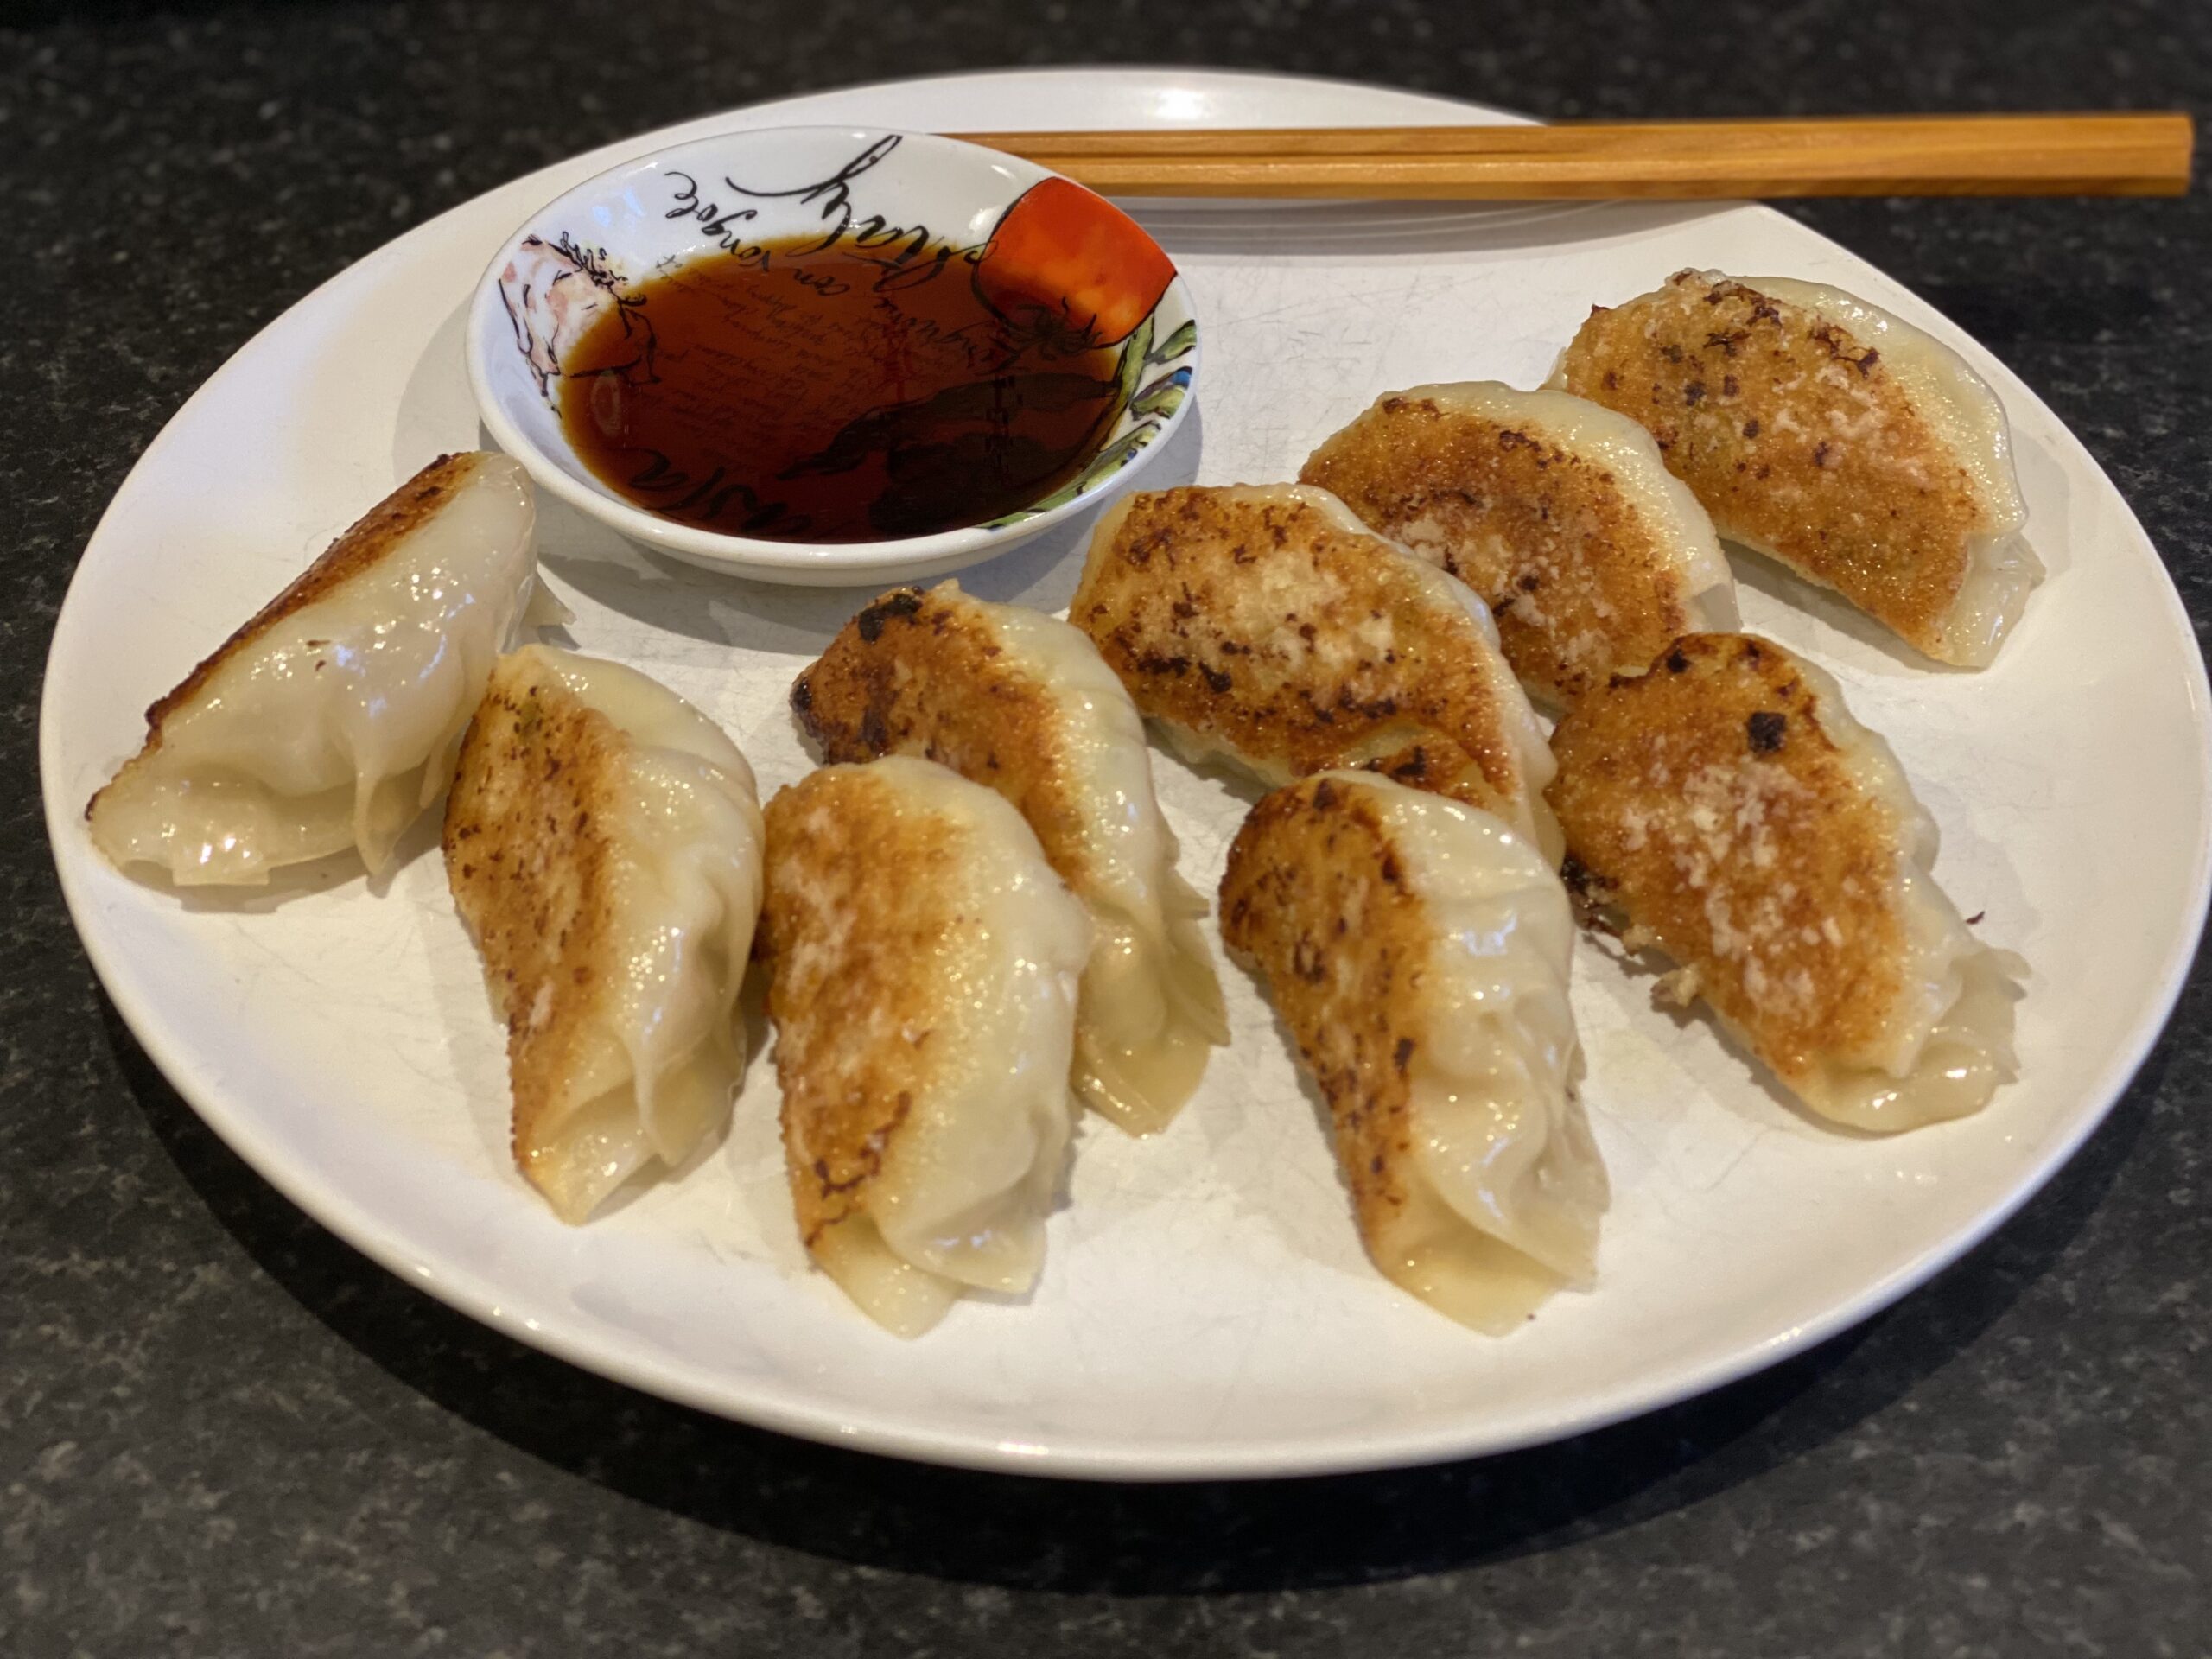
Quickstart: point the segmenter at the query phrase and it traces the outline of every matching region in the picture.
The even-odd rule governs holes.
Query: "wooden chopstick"
[[[2192,119],[2182,111],[1312,130],[1186,130],[961,134],[965,141],[1024,156],[1103,193],[1128,195],[1503,200],[1649,197],[1709,199],[1840,195],[2177,195],[2188,190],[2193,146]]]

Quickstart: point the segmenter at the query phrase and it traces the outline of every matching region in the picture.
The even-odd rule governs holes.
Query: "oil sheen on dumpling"
[[[867,765],[830,766],[779,792],[767,806],[768,875],[765,922],[786,1163],[801,1238],[815,1260],[863,1312],[897,1335],[912,1337],[933,1325],[967,1287],[1018,1294],[1033,1287],[1044,1257],[1045,1221],[1060,1180],[1075,1109],[1069,1085],[1078,987],[1092,941],[1088,915],[1052,870],[1030,827],[1001,795],[929,760],[896,754]]]
[[[1564,718],[1553,736],[1560,769],[1550,793],[1569,841],[1568,880],[1599,913],[1625,923],[1630,947],[1655,946],[1681,965],[1665,988],[1683,1005],[1699,998],[1811,1109],[1861,1130],[1896,1131],[1974,1112],[2015,1073],[2012,1007],[2024,963],[1980,942],[1931,876],[1938,835],[1885,742],[1853,720],[1832,677],[1764,639],[1726,633],[1685,638],[1638,677],[1615,680]]]
[[[1314,451],[1300,477],[1340,497],[1362,521],[1466,582],[1491,607],[1504,656],[1534,698],[1562,708],[1617,669],[1637,670],[1679,634],[1736,626],[1733,582],[1706,512],[1687,486],[1668,472],[1649,434],[1626,416],[1559,391],[1520,391],[1494,381],[1422,386],[1384,396]]]
[[[146,743],[86,807],[92,839],[114,865],[152,864],[179,885],[261,885],[272,870],[355,847],[372,873],[385,864],[395,842],[447,785],[458,743],[497,655],[512,643],[534,592],[534,501],[526,474],[512,458],[480,452],[440,457],[373,509],[149,711]]]
[[[1069,613],[1147,715],[1189,759],[1228,758],[1272,785],[1332,767],[1364,766],[1492,810],[1551,850],[1558,834],[1541,797],[1553,765],[1532,709],[1503,656],[1489,610],[1466,586],[1365,526],[1328,491],[1294,485],[1179,489],[1130,494],[1102,515]]]
[[[1628,415],[1651,430],[1669,469],[1698,495],[1722,537],[1772,557],[1837,592],[1929,657],[1957,666],[1986,666],[2044,572],[2021,535],[2028,514],[2012,463],[2010,427],[1997,397],[1957,354],[1920,330],[1839,289],[1802,281],[1683,270],[1655,292],[1591,315],[1561,358],[1552,384]]]
[[[1457,1320],[1491,1335],[1511,1332],[1557,1288],[1591,1282],[1609,1181],[1575,1091],[1580,1054],[1567,993],[1573,924],[1568,897],[1542,853],[1494,816],[1363,772],[1331,772],[1272,793],[1256,805],[1233,843],[1220,893],[1224,941],[1265,974],[1274,1001],[1328,1102],[1338,1161],[1370,1256],[1389,1278]]]
[[[1023,814],[1055,870],[1088,908],[1096,931],[1077,1027],[1075,1085],[1088,1103],[1126,1130],[1142,1135],[1165,1127],[1197,1088],[1211,1046],[1229,1039],[1221,995],[1198,922],[1206,906],[1175,871],[1176,844],[1155,800],[1143,725],[1127,692],[1080,631],[1025,607],[982,601],[948,582],[926,593],[900,588],[864,608],[792,686],[792,707],[830,762],[858,762],[891,753],[924,755],[998,791]]]
[[[490,991],[506,1027],[516,1163],[565,1221],[581,1223],[627,1179],[653,1161],[674,1169],[725,1124],[744,1063],[743,1037],[733,1014],[761,906],[764,835],[753,776],[745,758],[715,723],[656,682],[623,664],[532,645],[499,660],[467,735],[445,817],[443,843],[448,883],[461,915],[480,945]]]

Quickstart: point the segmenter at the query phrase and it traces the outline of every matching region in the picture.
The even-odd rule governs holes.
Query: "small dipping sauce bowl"
[[[691,563],[773,583],[830,586],[920,579],[992,558],[1091,505],[1158,454],[1193,404],[1199,330],[1186,286],[1153,239],[1104,200],[1025,160],[933,135],[851,128],[793,127],[738,131],[680,144],[609,169],[541,207],[502,247],[480,279],[467,319],[467,367],[480,417],[499,447],[519,460],[541,487],[640,544]],[[987,521],[874,539],[817,541],[741,531],[801,524],[772,501],[747,521],[718,469],[640,450],[625,493],[588,461],[563,424],[563,394],[588,381],[615,399],[663,392],[680,355],[654,349],[655,284],[675,272],[718,278],[773,270],[793,279],[773,295],[773,336],[772,374],[734,377],[756,433],[769,392],[854,347],[849,295],[841,310],[822,299],[826,283],[798,257],[826,248],[851,261],[845,285],[880,283],[889,303],[921,282],[961,285],[937,294],[977,308],[978,384],[864,413],[824,453],[774,477],[889,477],[925,464],[957,479],[953,459],[1004,434],[1013,375],[993,380],[993,364],[1020,350],[1046,400],[1079,397],[1090,420],[1079,447],[1034,499],[995,501]],[[1051,372],[1063,358],[1097,372],[1089,383]]]

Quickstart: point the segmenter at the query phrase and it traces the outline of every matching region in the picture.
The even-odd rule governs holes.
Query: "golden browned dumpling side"
[[[1504,656],[1531,695],[1558,708],[1617,670],[1639,667],[1680,633],[1735,625],[1732,580],[1706,513],[1688,488],[1667,471],[1649,433],[1624,415],[1560,391],[1522,391],[1492,381],[1423,386],[1385,396],[1319,448],[1300,472],[1301,481],[1331,490],[1368,524],[1465,582],[1492,607]]]
[[[895,754],[869,765],[829,766],[779,793],[767,806],[767,896],[763,917],[787,1169],[800,1236],[817,1262],[866,1313],[899,1335],[914,1336],[936,1323],[966,1285],[1014,1294],[1032,1286],[1043,1260],[1045,1217],[1057,1188],[1073,1115],[1069,1087],[1077,985],[1091,941],[1085,912],[1046,864],[1033,832],[1002,797],[926,760]]]
[[[1308,486],[1180,489],[1130,495],[1101,518],[1070,613],[1147,715],[1192,759],[1228,758],[1272,785],[1325,769],[1386,760],[1399,777],[1417,750],[1465,798],[1497,813],[1546,846],[1556,842],[1540,795],[1551,764],[1531,708],[1501,654],[1489,612],[1467,588],[1364,526],[1331,493]]]
[[[1059,849],[1056,865],[1065,874],[1083,873],[1090,851],[1083,840],[1064,722],[1025,662],[1011,658],[999,636],[999,616],[1013,608],[975,600],[950,582],[931,591],[906,587],[886,593],[858,612],[817,661],[796,677],[790,696],[793,711],[829,764],[857,764],[891,753],[918,753],[995,789]]]
[[[1025,817],[1053,868],[1090,912],[1096,937],[1083,986],[1074,1080],[1086,1100],[1125,1129],[1141,1134],[1164,1128],[1198,1086],[1210,1046],[1229,1039],[1221,995],[1198,923],[1207,906],[1175,871],[1176,842],[1158,807],[1141,720],[1123,687],[1080,631],[1033,609],[980,601],[949,581],[929,591],[895,589],[861,610],[792,686],[793,710],[831,762],[859,762],[887,753],[920,754],[998,791]]]
[[[1657,290],[1612,308],[1595,308],[1561,359],[1553,385],[1630,416],[1651,431],[1669,470],[1690,486],[1723,537],[1772,556],[1837,592],[1930,657],[1962,666],[1985,666],[2019,614],[2043,569],[2018,535],[2027,514],[2012,466],[2008,422],[1993,392],[1957,355],[1921,331],[1834,288],[1777,278],[1736,279],[1686,270]]]
[[[483,953],[490,986],[507,1030],[513,1147],[518,1166],[530,1174],[549,1160],[548,1122],[557,1114],[573,1059],[609,987],[596,976],[613,925],[607,833],[620,782],[620,736],[610,722],[518,658],[497,673],[465,739],[443,831],[448,880],[457,906]]]
[[[1929,874],[1937,836],[1885,743],[1852,719],[1832,678],[1768,640],[1742,634],[1686,636],[1637,677],[1617,677],[1569,713],[1553,734],[1560,771],[1548,792],[1568,841],[1567,880],[1599,912],[1613,912],[1632,946],[1654,945],[1681,965],[1668,987],[1682,1003],[1701,998],[1808,1105],[1858,1128],[1898,1128],[1977,1109],[2012,1072],[2011,957],[1979,944]]]
[[[1382,1274],[1452,1317],[1491,1334],[1512,1330],[1560,1284],[1589,1281],[1608,1183],[1573,1088],[1580,1057],[1567,991],[1573,926],[1567,898],[1545,856],[1494,816],[1365,773],[1330,772],[1271,793],[1250,813],[1231,848],[1219,899],[1225,943],[1263,972],[1275,1005],[1329,1103],[1335,1147],[1366,1248]]]
[[[655,1160],[672,1169],[725,1122],[745,1056],[733,1012],[761,904],[762,828],[749,766],[718,726],[663,687],[626,665],[533,645],[499,659],[464,740],[443,826],[448,887],[480,949],[492,996],[507,1030],[514,1157],[524,1173],[566,1220],[582,1222],[620,1185]]]

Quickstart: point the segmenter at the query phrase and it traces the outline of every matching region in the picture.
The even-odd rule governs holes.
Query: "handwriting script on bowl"
[[[806,257],[844,241],[887,267],[874,284],[879,289],[929,279],[951,260],[977,255],[981,245],[963,247],[938,240],[926,226],[897,226],[879,213],[860,218],[853,207],[851,183],[889,156],[902,142],[898,134],[877,139],[825,180],[781,190],[757,189],[725,176],[723,185],[737,196],[755,200],[795,200],[802,204],[820,203],[818,216],[824,228],[818,241],[800,240],[772,248],[768,243],[751,241],[738,227],[758,218],[759,208],[724,208],[719,201],[702,200],[699,185],[694,176],[671,168],[665,175],[676,188],[667,219],[695,218],[722,249],[742,261],[766,265],[779,251],[788,257]]]

